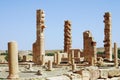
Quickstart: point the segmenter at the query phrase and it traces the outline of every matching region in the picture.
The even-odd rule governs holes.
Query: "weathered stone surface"
[[[47,71],[52,71],[52,61],[50,59],[48,62],[48,67]]]
[[[71,65],[73,60],[74,63],[80,63],[80,54],[83,52],[79,50],[81,49],[70,49],[68,53],[68,60],[70,61],[68,61]]]
[[[23,57],[22,61],[25,62],[27,61],[27,56],[25,55],[23,55]]]
[[[43,64],[43,60],[42,57],[43,59],[42,55],[45,55],[44,42],[44,30],[45,26],[44,23],[44,19],[45,15],[43,10],[37,10],[37,14],[36,15],[37,19],[36,24],[37,22],[36,26],[37,30],[36,31],[37,39],[36,37],[36,41],[37,42],[33,43],[33,61],[34,63],[42,65]]]
[[[86,31],[83,33],[84,43],[83,45],[84,47],[83,51],[84,55],[85,61],[89,62],[89,65],[95,65],[95,64],[97,61],[96,46],[96,43],[93,39],[92,35],[90,31]]]
[[[71,34],[71,22],[68,20],[66,20],[64,26],[64,52],[67,53],[69,52],[69,50],[71,47],[72,42],[71,37],[72,37]]]
[[[80,75],[81,75],[82,80],[90,80],[91,76],[90,72],[89,71],[85,69],[86,70],[80,70],[75,72]]]
[[[111,21],[111,14],[108,12],[106,12],[104,16],[104,25],[105,23],[104,33],[105,37],[104,38],[104,46],[106,58],[111,61],[112,61],[112,34],[111,36],[112,32]]]
[[[56,64],[59,65],[61,61],[61,57],[62,57],[60,53],[61,52],[57,52],[57,53],[56,57],[57,55],[56,60]]]
[[[102,57],[98,57],[97,60],[97,66],[100,66],[98,67],[103,66],[104,66],[103,58]]]
[[[18,47],[16,42],[9,42],[8,45],[8,53],[9,61],[8,59],[9,69],[9,74],[7,78],[10,79],[14,79],[19,78],[18,71],[19,73],[18,64]]]
[[[120,69],[112,69],[108,71],[108,77],[110,78],[114,77],[118,77],[119,76],[120,78]]]
[[[91,66],[87,68],[91,75],[90,80],[97,80],[98,79],[100,74],[99,71],[98,67]]]
[[[118,52],[117,45],[118,44],[114,43],[114,57],[115,67],[118,68]]]
[[[75,71],[76,69],[76,64],[72,64],[72,71]]]
[[[106,78],[104,79],[108,78],[108,70],[101,69],[99,70],[100,76],[98,77],[102,78]]]

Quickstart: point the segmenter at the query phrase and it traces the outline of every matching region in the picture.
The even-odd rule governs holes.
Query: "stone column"
[[[110,61],[112,61],[112,32],[111,19],[111,14],[108,12],[106,12],[104,16],[104,25],[105,23],[104,33],[105,37],[104,38],[104,46],[106,58]]]
[[[66,20],[64,26],[64,52],[67,53],[69,52],[69,50],[71,47],[72,42],[71,37],[72,37],[71,34],[71,22],[68,20]]]
[[[55,52],[54,57],[54,64],[58,63],[57,62],[57,54]]]
[[[48,62],[48,71],[52,71],[52,61],[50,59]]]
[[[72,64],[72,71],[75,71],[76,69],[76,64]]]
[[[114,57],[115,67],[118,68],[118,50],[117,45],[118,44],[114,43]]]
[[[78,58],[80,58],[80,51],[78,51]]]
[[[45,65],[45,55],[42,55],[42,65]]]
[[[71,62],[73,65],[75,61],[74,58],[74,50],[72,50],[71,57]]]
[[[57,60],[56,58],[57,65],[60,64],[61,60],[61,55],[58,51],[57,53]]]
[[[45,14],[43,10],[37,10],[36,17],[37,18],[36,23],[36,40],[34,44],[33,42],[33,59],[34,63],[42,65],[43,61],[42,63],[42,55],[45,55],[44,42],[44,30],[46,26],[45,25]]]
[[[16,42],[8,42],[8,53],[9,61],[8,59],[9,70],[9,74],[7,78],[10,79],[14,79],[19,78],[18,71],[19,73],[18,69],[19,71],[18,66],[18,47]]]
[[[26,62],[27,60],[26,59],[26,55],[23,55],[23,60],[21,61]]]

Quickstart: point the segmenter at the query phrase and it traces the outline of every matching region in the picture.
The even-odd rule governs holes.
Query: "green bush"
[[[120,58],[120,49],[118,49],[118,58]]]
[[[47,53],[44,55],[49,56],[54,56],[54,53]]]
[[[1,55],[7,55],[9,53],[1,53]]]
[[[19,62],[23,60],[22,59],[18,54],[18,60]],[[5,59],[7,62],[9,57],[8,56],[8,53],[5,57]]]
[[[104,52],[102,52],[98,51],[97,54],[104,54]]]

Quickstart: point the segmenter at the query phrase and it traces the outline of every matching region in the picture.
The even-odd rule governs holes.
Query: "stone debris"
[[[99,77],[103,79],[107,79],[108,77],[108,70],[101,69],[99,70],[100,76]]]

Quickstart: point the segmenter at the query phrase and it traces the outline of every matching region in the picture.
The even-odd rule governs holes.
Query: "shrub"
[[[44,55],[49,56],[54,56],[54,53],[47,53]]]

